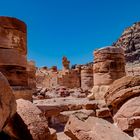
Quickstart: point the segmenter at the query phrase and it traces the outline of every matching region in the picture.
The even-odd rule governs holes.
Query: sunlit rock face
[[[26,59],[27,53],[27,34],[26,36],[27,31],[26,24],[23,22],[15,18],[7,17],[0,17],[0,71],[5,75],[13,89],[15,94],[16,98],[20,98],[22,97],[31,100],[32,96],[31,92],[25,93],[25,91],[23,90],[30,90],[28,86],[28,81],[27,62],[27,57]],[[19,91],[20,91],[24,92],[24,94],[20,93]],[[17,92],[18,94],[18,95],[16,94]]]
[[[124,31],[119,39],[113,44],[115,47],[119,47],[124,49],[125,51],[126,67],[126,71],[127,75],[140,75],[140,22],[138,22],[136,23],[124,30]]]
[[[114,46],[119,47],[120,47],[124,48],[125,52],[126,62],[128,63],[132,63],[136,64],[140,63],[140,22],[138,22],[136,23],[124,30],[124,31],[121,36],[117,41],[118,42],[114,43]]]

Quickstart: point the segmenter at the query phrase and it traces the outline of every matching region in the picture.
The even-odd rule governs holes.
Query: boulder
[[[129,100],[124,104],[123,105],[114,116],[114,119],[113,117],[115,124],[116,122],[116,125],[124,131],[132,131],[136,128],[140,128],[140,97],[137,97],[133,98]]]
[[[105,95],[105,99],[108,106],[111,106],[115,108],[119,108],[124,102],[131,98],[135,96],[139,96],[140,92],[140,76],[126,76],[124,77],[113,82],[113,83],[110,87],[106,94]]]
[[[104,100],[104,96],[108,90],[109,88],[109,86],[107,85],[103,85],[99,86],[93,86],[92,91],[91,89],[91,94],[90,94],[86,97],[91,100],[95,99],[98,100]]]
[[[135,128],[133,134],[136,139],[139,140],[140,140],[140,128],[136,128],[136,130]]]
[[[67,136],[68,136],[73,140],[119,140],[132,140],[132,138],[123,132],[118,128],[116,127],[112,124],[102,119],[101,119],[94,117],[90,117],[87,119],[81,117],[83,116],[76,116],[72,115],[66,125],[64,131]]]
[[[15,138],[21,140],[26,140],[24,139],[31,140],[51,140],[50,135],[50,130],[49,130],[46,118],[44,117],[42,112],[32,103],[29,101],[21,99],[18,99],[17,102],[17,112],[16,116],[13,117],[13,119],[11,119],[5,129],[5,132],[9,134],[12,138]]]
[[[2,74],[1,72],[0,74],[0,131],[2,130],[9,120],[16,112],[16,103],[15,98],[13,94],[13,92],[7,80]]]

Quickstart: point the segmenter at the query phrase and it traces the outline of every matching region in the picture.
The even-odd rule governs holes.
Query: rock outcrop
[[[123,104],[128,100],[131,98],[136,97],[134,96],[139,96],[140,92],[140,76],[126,76],[124,77],[113,82],[113,83],[110,87],[108,91],[105,95],[105,99],[108,106],[113,107],[111,108],[116,109],[118,110],[121,106]]]
[[[2,130],[5,126],[6,124],[7,126],[8,121],[13,117],[16,112],[16,101],[12,90],[6,78],[0,73],[0,131],[2,131]]]
[[[115,47],[119,47],[124,49],[125,51],[126,67],[126,71],[127,75],[140,75],[140,22],[136,22],[136,23],[129,27],[125,29],[120,38],[113,44]]]
[[[140,62],[140,22],[138,22],[134,24],[130,27],[127,28],[127,30],[126,28],[122,34],[122,36],[113,44],[114,46],[124,48],[125,52],[125,56],[126,60],[127,63],[131,63],[132,65],[139,64]]]

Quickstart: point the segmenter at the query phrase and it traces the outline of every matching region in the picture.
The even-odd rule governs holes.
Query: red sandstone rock
[[[114,121],[117,125],[119,127],[124,131],[131,131],[135,129],[135,128],[139,128],[140,126],[140,106],[139,108],[140,104],[140,97],[136,97],[134,98],[133,98],[129,100],[125,103],[123,105],[118,111],[115,115],[114,117]]]
[[[93,86],[92,91],[91,89],[91,94],[87,96],[90,100],[96,99],[94,100],[104,100],[104,96],[108,90],[109,88],[109,86],[107,85],[104,85],[100,86]]]
[[[8,122],[11,117],[12,119],[12,117],[16,112],[16,102],[14,97],[13,92],[6,78],[0,73],[0,103],[1,101],[0,108],[0,132],[3,128],[5,124],[6,125]]]
[[[93,67],[94,75],[94,84],[95,86],[106,85],[110,85],[113,81],[122,77],[125,75],[125,62],[124,53],[123,49],[114,47],[109,46],[111,47],[102,48],[95,51],[94,52],[94,63]]]
[[[48,126],[47,121],[40,110],[34,105],[29,101],[21,99],[20,99],[18,100],[17,101],[17,113],[18,113],[8,124],[5,129],[5,133],[6,131],[11,137],[19,139],[23,139],[36,140],[43,140],[50,139],[50,132]],[[16,122],[18,123],[16,124],[20,126],[15,126]],[[26,135],[27,137],[27,138],[25,137]],[[23,135],[22,133],[23,130]]]
[[[136,23],[129,27],[125,29],[121,36],[116,42],[115,44],[114,42],[114,46],[117,47],[123,48],[125,51],[125,55],[126,63],[131,65],[134,66],[135,64],[139,64],[140,62],[140,54],[139,56],[140,50],[140,22],[136,22]]]
[[[62,58],[63,70],[68,70],[69,68],[70,61],[67,60],[67,56],[66,58],[65,56]]]
[[[140,76],[127,76],[125,77],[124,77],[120,79],[115,81],[110,87],[108,91],[105,96],[106,101],[107,105],[112,106],[116,108],[120,107],[124,102],[130,98],[134,97],[135,96],[139,95],[140,91]]]
[[[87,97],[90,99],[104,99],[104,96],[110,85],[111,84],[116,80],[124,76],[125,76],[125,61],[124,52],[122,48],[118,48],[110,46],[108,47],[102,48],[94,51],[94,60],[93,69],[94,85],[91,92],[93,93]]]
[[[27,59],[26,57],[27,53],[27,49],[26,28],[26,24],[23,22],[15,18],[9,17],[1,17],[0,15],[0,70],[8,80],[10,85],[11,87],[12,85],[13,90],[19,86],[25,89],[25,88],[29,90],[28,83],[28,73],[26,67],[27,69]],[[18,93],[17,89],[14,93],[17,98],[18,95],[18,99],[20,95],[20,97],[26,99],[27,99],[28,95],[27,94],[30,94],[29,97],[33,96],[32,95],[32,91],[25,93],[28,90],[22,91],[21,92],[19,96],[19,91]],[[32,100],[31,98],[28,98],[28,100]],[[26,97],[25,94],[27,95]],[[23,92],[23,96],[22,94]]]
[[[23,54],[26,55],[27,51],[26,44],[26,27],[25,23],[15,18],[7,17],[0,17],[0,48],[4,48],[6,49],[13,48],[11,49],[15,48],[16,49]]]
[[[96,112],[96,116],[100,118],[104,118],[111,117],[112,116],[110,111],[109,108],[99,108],[101,109],[97,109]]]
[[[35,62],[33,61],[28,61],[27,69],[28,75],[28,85],[31,89],[35,90],[36,88],[36,74],[35,76],[36,72]]]
[[[84,90],[90,90],[93,86],[93,67],[91,66],[83,66],[81,69],[81,88]]]
[[[50,132],[50,140],[57,140],[56,130],[52,128],[49,128]]]
[[[14,66],[0,66],[0,70],[4,75],[7,79],[11,87],[12,86],[28,86],[28,74],[26,70],[26,68],[16,66],[12,67]]]
[[[93,110],[79,109],[81,110],[67,111],[60,112],[60,114],[56,116],[52,116],[51,122],[52,124],[61,125],[65,125],[69,119],[70,116],[79,113],[77,114],[82,114],[86,117],[88,118],[90,116],[95,116],[95,111]]]
[[[140,140],[140,128],[138,128],[134,129],[134,130],[133,134],[134,132],[134,137],[138,140]]]
[[[87,119],[77,116],[71,116],[65,127],[65,131],[64,129],[65,134],[69,136],[73,140],[119,140],[132,140],[132,138],[130,137],[112,124],[102,119],[97,118],[93,117],[90,117]]]

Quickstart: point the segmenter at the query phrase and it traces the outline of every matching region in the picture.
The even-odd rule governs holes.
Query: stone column
[[[36,88],[36,69],[35,62],[33,61],[28,61],[27,69],[28,75],[28,85],[31,89],[35,90]]]
[[[81,88],[84,90],[91,90],[91,89],[93,86],[93,67],[91,66],[83,66],[81,69]]]
[[[102,48],[95,51],[94,52],[94,63],[93,67],[94,79],[94,86],[92,90],[92,95],[89,96],[90,99],[94,98],[97,99],[104,99],[104,95],[105,93],[108,89],[109,85],[113,83],[116,80],[126,75],[125,72],[125,61],[124,52],[122,48],[119,48],[110,46],[108,47]]]
[[[62,59],[63,68],[64,72],[65,70],[69,70],[70,61],[68,61],[67,57],[64,56]]]
[[[28,74],[26,69],[27,67],[27,57],[26,59],[27,51],[27,43],[26,32],[27,34],[26,24],[23,22],[15,18],[7,17],[0,17],[0,70],[7,78],[14,91],[16,98],[20,98],[32,99],[32,95],[33,94],[29,93],[28,84]],[[26,93],[25,90],[28,90],[28,93]],[[22,94],[23,89],[24,91]]]

